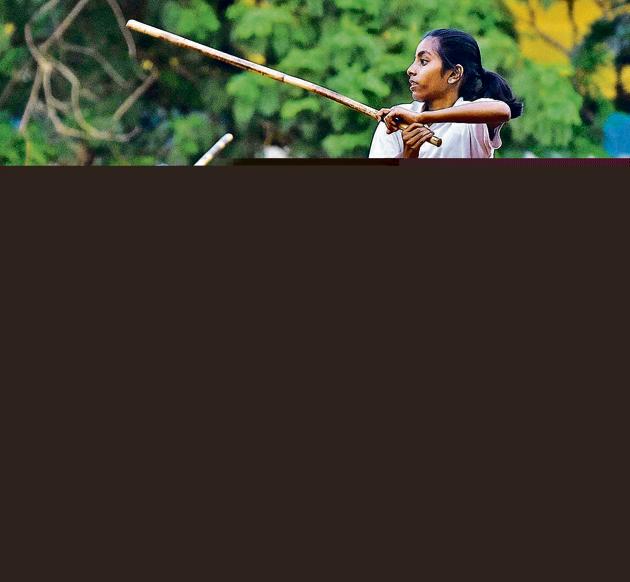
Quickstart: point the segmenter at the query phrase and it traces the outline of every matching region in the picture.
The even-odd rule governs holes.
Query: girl
[[[500,75],[483,69],[478,44],[471,35],[455,29],[438,29],[427,33],[418,46],[415,59],[407,71],[414,103],[379,110],[383,123],[379,123],[373,137],[369,157],[428,158],[493,158],[495,149],[501,146],[500,130],[504,123],[522,114],[523,104],[516,101],[508,84]],[[441,147],[426,143],[434,134],[443,139]],[[402,131],[399,125],[408,125]]]

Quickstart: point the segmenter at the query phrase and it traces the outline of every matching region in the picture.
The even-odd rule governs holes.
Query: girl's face
[[[416,58],[407,71],[409,78],[411,93],[415,101],[430,101],[445,94],[449,87],[447,80],[449,75],[449,70],[442,74],[442,60],[437,51],[439,40],[429,36],[421,41],[416,50]]]

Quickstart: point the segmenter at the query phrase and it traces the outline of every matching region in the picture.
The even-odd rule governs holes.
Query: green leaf
[[[179,3],[172,1],[167,2],[162,9],[162,21],[167,30],[174,33],[191,39],[200,42],[207,41],[208,37],[219,29],[220,25],[219,21],[212,7],[202,0],[191,0],[188,6],[183,6]]]
[[[302,99],[286,101],[282,106],[280,112],[281,117],[286,120],[290,120],[296,118],[301,113],[305,111],[316,112],[320,110],[321,103],[320,98],[310,96]]]

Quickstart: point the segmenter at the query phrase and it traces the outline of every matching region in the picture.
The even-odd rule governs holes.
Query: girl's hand
[[[412,123],[402,131],[402,137],[404,145],[403,156],[405,158],[417,158],[418,156],[421,145],[430,139],[435,134],[424,125],[419,123]]]
[[[391,110],[390,108],[381,108],[377,113],[377,117],[379,121],[383,121],[384,123],[384,119]]]
[[[382,112],[387,112],[383,118],[383,122],[387,125],[387,133],[391,133],[400,129],[399,125],[402,124],[409,125],[420,122],[420,115],[403,107],[397,106],[388,110],[386,109],[380,109],[379,114]]]

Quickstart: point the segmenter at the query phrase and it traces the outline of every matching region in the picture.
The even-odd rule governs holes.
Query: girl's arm
[[[441,122],[485,123],[492,125],[497,125],[509,121],[511,117],[510,109],[508,105],[501,101],[487,101],[483,102],[465,104],[458,106],[437,110],[422,112],[418,114],[421,118],[418,122],[426,124]]]
[[[387,126],[388,132],[397,131],[399,123],[411,124],[418,123],[429,125],[433,123],[446,122],[473,123],[486,123],[491,131],[502,123],[509,121],[511,117],[509,106],[502,101],[492,100],[466,104],[442,109],[422,112],[417,113],[398,106],[388,110],[380,110],[384,115],[383,120]]]

